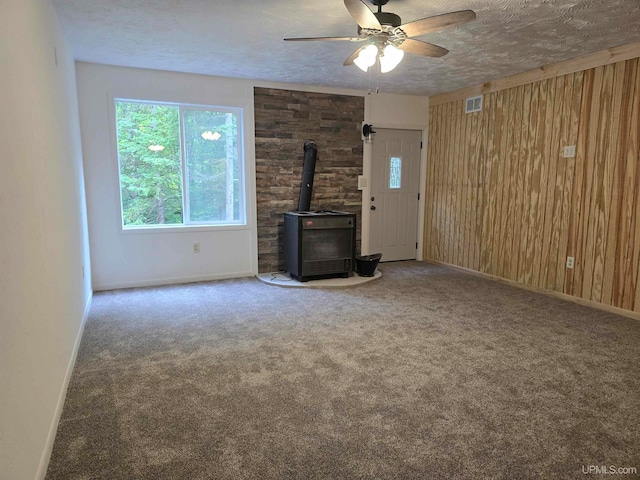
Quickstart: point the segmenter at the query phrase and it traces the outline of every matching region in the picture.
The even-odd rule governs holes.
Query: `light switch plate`
[[[358,190],[362,190],[368,186],[367,178],[366,177],[362,175],[358,175]]]

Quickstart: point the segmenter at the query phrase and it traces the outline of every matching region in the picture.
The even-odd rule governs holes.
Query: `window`
[[[389,189],[401,189],[401,175],[402,159],[399,157],[390,157],[389,178]]]
[[[243,110],[230,108],[153,103],[130,100],[116,99],[115,103],[122,223],[124,229],[152,227],[245,224],[245,211],[241,127]]]

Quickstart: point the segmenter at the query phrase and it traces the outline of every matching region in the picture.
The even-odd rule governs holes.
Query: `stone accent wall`
[[[259,273],[284,270],[283,239],[283,213],[297,210],[304,157],[303,145],[305,140],[313,140],[317,145],[318,151],[311,205],[311,210],[339,210],[357,214],[357,252],[360,252],[360,236],[362,195],[357,188],[357,177],[362,174],[363,154],[363,144],[360,131],[364,115],[364,97],[304,92],[265,88],[254,88],[255,114],[256,187],[257,197],[258,249]]]

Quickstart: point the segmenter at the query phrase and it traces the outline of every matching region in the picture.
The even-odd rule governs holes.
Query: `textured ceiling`
[[[365,73],[354,66],[342,67],[344,60],[362,44],[347,42],[283,42],[284,37],[356,35],[356,26],[341,0],[53,0],[76,60],[116,65],[206,74],[259,80],[339,87],[363,90],[379,88],[380,92],[422,95],[433,95],[485,82],[534,68],[620,45],[640,41],[640,0],[390,0],[383,10],[401,15],[403,23],[452,11],[470,9],[476,12],[477,20],[416,38],[450,49],[449,55],[436,59],[407,54],[398,68],[387,74]]]

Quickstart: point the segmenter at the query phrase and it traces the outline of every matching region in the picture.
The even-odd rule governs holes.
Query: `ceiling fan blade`
[[[369,45],[364,45],[366,46],[361,47],[358,49],[351,55],[346,59],[343,65],[344,66],[349,66],[354,64],[354,61],[358,56],[361,51]]]
[[[363,28],[369,29],[382,30],[382,26],[374,14],[366,5],[362,0],[344,0],[344,3],[350,14],[359,26]]]
[[[471,10],[463,10],[425,18],[402,25],[399,28],[409,37],[417,36],[451,26],[459,25],[475,19],[477,15]]]
[[[366,39],[366,37],[362,38],[363,37],[303,37],[299,38],[284,38],[285,41],[350,41],[355,42],[362,41]]]
[[[430,43],[412,39],[405,39],[402,44],[399,45],[398,48],[408,53],[424,56],[433,57],[441,57],[447,54],[449,51],[442,47]]]

